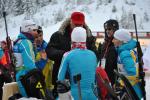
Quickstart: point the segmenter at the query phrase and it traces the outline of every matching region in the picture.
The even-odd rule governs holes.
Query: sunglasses
[[[38,29],[33,29],[33,31],[37,31],[38,35],[39,34],[43,33],[43,31]]]
[[[38,29],[33,29],[33,31],[38,31]]]

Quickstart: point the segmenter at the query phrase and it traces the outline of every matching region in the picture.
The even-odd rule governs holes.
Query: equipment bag
[[[42,72],[37,69],[32,69],[34,70],[29,71],[26,75],[22,76],[20,80],[21,80],[21,82],[23,85],[26,91],[28,97],[35,97],[39,99],[45,99],[46,97],[46,88],[45,79],[42,73]]]

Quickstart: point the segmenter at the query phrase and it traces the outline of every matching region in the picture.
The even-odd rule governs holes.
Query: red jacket
[[[7,68],[9,68],[9,66],[11,62],[9,55],[9,51],[10,50],[6,49],[5,48],[4,53],[1,59],[0,60],[0,64],[1,64]]]
[[[106,87],[105,87],[103,82],[101,81],[106,80],[109,82],[110,82],[108,77],[105,71],[102,67],[97,67],[96,71],[97,81],[98,87],[99,87],[101,92],[99,93],[101,93],[101,97],[103,97],[100,99],[105,100],[108,93],[108,91]],[[102,79],[100,79],[101,76]],[[98,77],[98,75],[99,75],[99,76]]]

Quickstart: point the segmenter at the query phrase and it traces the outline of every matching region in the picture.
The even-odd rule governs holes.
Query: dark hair
[[[2,41],[0,42],[6,45],[7,44],[6,41]]]
[[[40,26],[38,26],[38,32],[37,30],[38,34],[43,33],[42,27]]]
[[[107,20],[104,24],[104,29],[106,30],[107,27],[109,27],[113,28],[114,32],[115,31],[119,29],[119,25],[117,20],[111,19],[109,20]]]

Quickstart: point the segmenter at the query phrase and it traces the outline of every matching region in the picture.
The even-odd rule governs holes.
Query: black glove
[[[60,93],[65,93],[69,91],[70,89],[70,82],[68,80],[64,80],[62,81],[57,81],[57,92]]]

